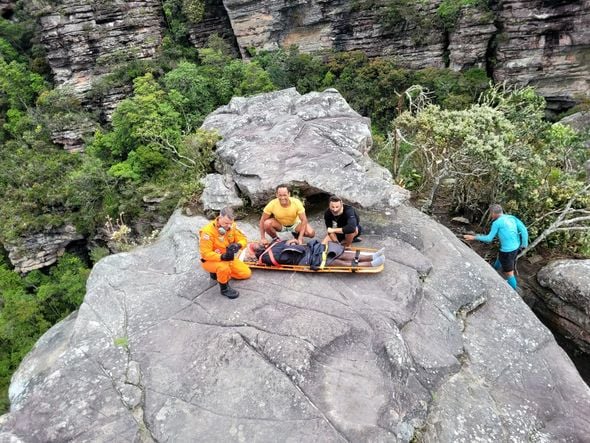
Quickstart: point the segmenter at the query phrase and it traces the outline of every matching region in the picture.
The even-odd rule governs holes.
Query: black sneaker
[[[210,273],[210,278],[215,281],[217,281],[217,278],[216,273]]]
[[[238,297],[240,293],[236,290],[230,287],[229,284],[220,284],[220,290],[221,294],[230,299],[234,299]]]

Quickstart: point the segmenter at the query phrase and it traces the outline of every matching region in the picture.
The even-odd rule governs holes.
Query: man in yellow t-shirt
[[[296,239],[298,244],[303,244],[303,236],[311,238],[315,237],[315,232],[308,222],[302,202],[296,198],[290,197],[290,193],[287,185],[281,184],[276,187],[276,198],[270,201],[265,207],[259,223],[261,243],[268,244],[266,237],[266,233],[274,240],[278,238],[277,232],[292,232]]]

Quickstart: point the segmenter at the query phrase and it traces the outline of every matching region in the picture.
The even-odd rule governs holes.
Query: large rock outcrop
[[[293,89],[235,101],[210,117],[225,130],[218,161],[240,183],[243,177],[256,176],[255,182],[269,183],[270,178],[302,185],[300,189],[322,193],[337,192],[353,202],[357,197],[349,179],[358,175],[376,186],[365,193],[367,211],[362,211],[364,247],[386,247],[385,270],[378,274],[311,274],[257,270],[249,280],[232,283],[242,294],[236,301],[220,296],[219,288],[199,266],[197,230],[209,221],[202,217],[172,216],[156,244],[105,258],[95,266],[88,281],[85,299],[77,314],[60,323],[43,336],[15,373],[10,387],[11,411],[0,419],[0,441],[122,441],[214,441],[524,441],[582,441],[590,432],[590,390],[551,334],[496,272],[445,228],[402,202],[406,194],[380,177],[372,177],[358,165],[364,157],[359,148],[370,146],[366,121],[353,113],[335,90],[299,96]],[[258,238],[258,213],[252,213],[238,224],[249,238]],[[323,233],[322,209],[307,216],[318,233]],[[239,162],[256,158],[258,146],[266,146],[266,161]],[[314,175],[329,175],[331,180],[319,181]],[[332,138],[326,138],[326,126],[331,127]],[[254,189],[245,180],[240,189]]]
[[[89,104],[88,94],[94,84],[126,63],[133,61],[151,59],[160,48],[163,34],[163,17],[161,1],[157,0],[113,1],[99,2],[92,0],[59,0],[58,5],[39,2],[27,3],[28,13],[37,17],[39,38],[47,53],[47,61],[51,69],[56,85],[71,88]],[[130,86],[111,86],[104,87],[104,92],[93,106],[99,108],[104,118],[109,119],[116,106],[123,99],[132,92]],[[83,145],[83,138],[89,128],[71,127],[54,134],[54,141],[71,150],[79,150]]]
[[[496,62],[493,69],[494,78],[499,81],[515,82],[522,85],[534,85],[547,100],[550,109],[559,110],[569,108],[583,96],[588,97],[590,93],[590,85],[588,75],[589,66],[588,53],[590,49],[590,0],[571,1],[513,0],[500,2],[496,19],[500,25],[499,33],[495,38],[496,51],[495,56]]]
[[[75,241],[83,239],[82,235],[76,231],[75,227],[71,224],[45,232],[37,233],[17,240],[13,242],[8,242],[3,245],[8,252],[8,257],[14,267],[14,271],[23,273],[49,266],[55,263],[61,255],[63,255],[68,245]]]
[[[383,0],[336,1],[312,0],[264,0],[257,2],[238,0],[207,0],[204,19],[201,23],[189,25],[190,41],[201,48],[212,33],[220,34],[241,56],[248,57],[251,49],[273,49],[295,45],[305,52],[329,50],[344,51],[360,50],[371,56],[393,56],[400,65],[411,68],[448,67],[458,70],[473,67],[483,68],[498,81],[536,86],[554,111],[566,109],[589,95],[587,54],[590,48],[590,0],[571,1],[515,0],[465,6],[444,27],[441,19],[440,0],[399,4]],[[72,85],[81,93],[87,91],[92,83],[124,62],[152,58],[160,47],[165,25],[161,2],[152,0],[94,2],[90,0],[60,0],[51,4],[34,2],[29,5],[31,13],[39,17],[39,38],[47,51],[48,61],[58,85]],[[108,117],[116,104],[131,91],[124,88],[111,88],[99,105]],[[13,2],[0,3],[7,13]]]
[[[207,220],[174,215],[156,244],[103,259],[95,267],[88,282],[88,292],[78,314],[55,326],[41,339],[14,376],[10,388],[11,412],[0,419],[0,439],[36,442],[59,441],[194,441],[195,436],[204,441],[476,441],[583,441],[590,432],[590,391],[552,336],[494,270],[444,228],[413,209],[402,205],[388,215],[362,214],[368,225],[365,246],[387,246],[387,259],[384,272],[372,275],[312,274],[256,271],[250,280],[234,283],[242,295],[236,300],[227,300],[199,265],[197,230]],[[247,235],[256,236],[256,220],[240,223]],[[310,218],[319,230],[319,218]]]
[[[218,131],[224,139],[217,144],[218,166],[220,172],[231,175],[241,193],[255,205],[262,205],[272,196],[277,185],[283,183],[295,185],[304,196],[322,193],[337,194],[346,201],[363,207],[394,207],[408,199],[409,194],[406,190],[391,184],[391,174],[371,160],[367,155],[372,146],[372,140],[369,120],[356,113],[336,90],[328,89],[321,93],[313,92],[302,96],[295,89],[290,89],[264,94],[249,98],[236,97],[226,106],[221,107],[210,115],[203,124],[204,129]]]
[[[540,270],[537,275],[537,279],[540,285],[549,290],[545,291],[534,292],[543,306],[534,305],[543,317],[565,336],[569,338],[583,351],[590,354],[590,260],[571,260],[565,259],[552,262]]]
[[[590,0],[572,2],[532,0],[503,1],[464,7],[458,14],[455,22],[443,27],[439,10],[440,0],[397,5],[385,1],[329,2],[318,0],[306,1],[268,0],[257,2],[245,2],[241,0],[223,0],[241,52],[246,56],[249,48],[273,49],[293,45],[299,46],[303,51],[336,50],[344,51],[361,50],[370,56],[394,56],[400,65],[415,68],[450,66],[453,70],[474,67],[485,68],[498,82],[505,81],[511,84],[532,85],[548,100],[550,109],[559,110],[566,109],[590,93],[587,75],[589,63],[587,55],[590,48]]]

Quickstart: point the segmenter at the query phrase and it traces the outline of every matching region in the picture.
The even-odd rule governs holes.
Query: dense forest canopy
[[[159,56],[151,60],[117,65],[109,75],[96,82],[86,97],[77,96],[72,90],[53,84],[41,47],[34,40],[34,22],[17,11],[13,20],[0,19],[0,190],[0,240],[5,246],[31,234],[71,224],[90,241],[92,262],[150,236],[149,229],[138,232],[139,226],[154,226],[177,207],[196,202],[202,189],[201,178],[212,170],[217,134],[198,129],[206,116],[235,96],[246,96],[295,86],[301,94],[335,87],[358,113],[371,118],[375,146],[371,155],[392,172],[397,183],[411,189],[427,211],[441,192],[451,197],[454,210],[482,217],[491,201],[504,201],[507,211],[515,211],[530,226],[532,237],[539,235],[569,206],[569,221],[588,213],[589,199],[582,166],[589,156],[581,134],[559,123],[552,123],[544,118],[545,101],[531,88],[511,89],[492,84],[481,68],[458,72],[445,69],[407,70],[387,58],[371,59],[359,52],[306,55],[294,47],[270,52],[252,53],[248,63],[236,58],[223,40],[214,36],[206,47],[197,50],[189,45],[184,20],[198,20],[203,12],[199,5],[172,0],[163,2],[170,26]],[[41,334],[80,305],[90,264],[73,255],[65,255],[52,270],[34,271],[23,277],[13,272],[7,258],[0,263],[1,312],[0,317],[0,385],[5,409],[10,375]],[[546,238],[547,245],[590,256],[590,235],[586,224],[572,223]],[[59,129],[79,124],[97,128],[82,152],[70,153],[54,142],[52,135]],[[132,93],[118,105],[108,124],[87,103],[120,85],[132,86]],[[156,213],[146,208],[145,199],[154,198],[160,202]],[[444,2],[446,19],[453,20],[452,2]]]

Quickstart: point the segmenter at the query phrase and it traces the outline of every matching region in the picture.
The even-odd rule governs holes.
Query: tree
[[[441,183],[445,179],[451,179],[455,206],[478,206],[486,194],[496,195],[497,179],[502,170],[510,166],[506,151],[511,146],[513,126],[501,113],[489,107],[479,105],[475,105],[464,111],[455,111],[445,110],[435,105],[429,105],[415,115],[409,111],[403,112],[394,122],[394,128],[415,147],[399,164],[405,165],[410,162],[412,167],[419,170],[422,180],[418,191],[426,191],[427,197],[422,209],[430,212]],[[403,174],[407,171],[402,169],[399,173]]]
[[[444,179],[451,188],[454,209],[484,214],[487,206],[493,202],[502,202],[505,210],[517,213],[529,227],[531,238],[538,236],[543,240],[572,249],[589,250],[590,238],[587,234],[590,198],[582,166],[589,156],[579,134],[572,129],[558,123],[552,124],[543,119],[544,101],[532,88],[509,88],[498,84],[481,97],[480,103],[462,111],[445,110],[433,105],[402,113],[393,123],[390,139],[400,143],[401,149],[391,151],[402,158],[393,161],[400,166],[396,177],[398,181],[418,180],[415,187],[417,192],[425,198],[424,210],[430,209]]]

